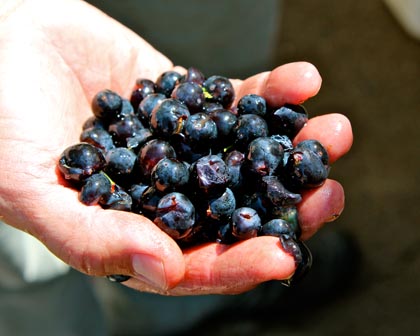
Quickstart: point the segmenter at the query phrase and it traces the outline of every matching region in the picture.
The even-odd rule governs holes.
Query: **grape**
[[[88,143],[80,143],[68,147],[64,150],[59,159],[58,164],[59,169],[66,179],[75,181],[79,181],[88,177],[97,172],[99,172],[105,167],[106,163],[102,150]]]
[[[267,111],[266,101],[265,100],[262,96],[254,94],[249,94],[244,96],[238,101],[237,110],[239,115],[240,114],[256,114],[261,116],[264,117]]]
[[[162,197],[157,204],[155,222],[157,226],[158,226],[169,235],[176,240],[186,237],[190,233],[195,222],[195,208],[189,199],[183,194],[176,192],[172,192]]]

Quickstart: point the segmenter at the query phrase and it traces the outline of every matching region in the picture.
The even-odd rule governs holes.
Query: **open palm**
[[[91,115],[90,102],[94,94],[107,87],[127,97],[137,77],[143,77],[155,80],[160,73],[173,67],[169,60],[128,29],[83,2],[46,0],[35,2],[10,2],[0,20],[0,181],[0,215],[5,222],[33,235],[45,244],[54,254],[74,268],[89,275],[127,274],[133,277],[126,285],[139,290],[172,295],[189,295],[209,293],[237,293],[247,290],[264,281],[289,277],[295,271],[294,260],[279,248],[279,240],[272,237],[260,237],[229,247],[218,244],[210,244],[182,252],[174,241],[147,219],[135,214],[102,209],[96,206],[85,206],[78,201],[77,192],[67,187],[56,170],[57,159],[64,148],[78,141],[82,123]],[[292,63],[242,81],[235,81],[238,97],[248,92],[261,93],[271,104],[298,103],[316,94],[322,82],[315,68],[308,63]],[[344,205],[344,193],[339,183],[329,180],[322,187],[306,193],[300,208],[300,218],[304,239],[309,238],[324,223],[340,214]],[[351,128],[347,119],[338,113],[312,119],[296,139],[315,138],[327,145],[332,163],[349,150],[352,140]]]

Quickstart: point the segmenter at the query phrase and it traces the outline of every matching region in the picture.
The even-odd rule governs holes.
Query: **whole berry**
[[[208,94],[209,96],[208,100],[220,103],[224,108],[229,108],[233,102],[234,98],[234,89],[232,84],[230,80],[226,77],[217,75],[213,75],[204,81],[203,86]]]
[[[172,192],[162,197],[157,204],[156,215],[154,222],[158,226],[170,236],[176,240],[186,237],[192,230],[195,220],[195,210],[194,206],[191,202],[185,195],[178,192]]]
[[[261,96],[256,94],[248,94],[244,96],[238,101],[237,108],[238,114],[255,114],[259,115],[263,117],[265,116],[267,111],[267,107],[265,99]]]
[[[79,143],[68,147],[64,150],[60,156],[58,164],[59,169],[66,179],[77,181],[82,180],[101,170],[105,167],[106,163],[102,150],[88,143]]]
[[[261,220],[256,210],[248,207],[240,207],[235,210],[232,215],[232,234],[238,239],[242,240],[252,238],[257,236],[259,231],[261,227]]]

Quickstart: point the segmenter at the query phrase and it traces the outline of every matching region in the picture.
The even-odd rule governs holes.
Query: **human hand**
[[[82,123],[91,115],[90,102],[95,93],[107,87],[125,96],[129,95],[136,77],[155,79],[162,72],[173,67],[170,61],[126,28],[83,2],[46,0],[37,2],[25,1],[7,1],[0,14],[0,39],[2,47],[0,51],[0,158],[0,214],[5,222],[33,235],[46,245],[55,255],[79,271],[94,276],[125,274],[133,277],[124,285],[140,290],[170,295],[193,295],[213,293],[238,293],[251,289],[263,281],[289,278],[295,270],[294,260],[280,248],[278,239],[273,237],[258,237],[230,246],[213,243],[181,251],[176,243],[146,218],[135,214],[102,209],[96,206],[86,206],[79,202],[76,191],[67,187],[56,169],[57,160],[64,148],[78,141]],[[292,63],[242,81],[235,81],[237,97],[250,92],[262,94],[271,104],[300,103],[316,94],[321,84],[320,76],[312,65],[305,63]],[[344,206],[344,191],[338,182],[327,180],[322,187],[305,193],[299,208],[303,239],[307,239],[326,222],[340,214]],[[311,119],[296,139],[315,138],[325,145],[332,163],[349,150],[352,140],[351,125],[343,115],[333,114]]]

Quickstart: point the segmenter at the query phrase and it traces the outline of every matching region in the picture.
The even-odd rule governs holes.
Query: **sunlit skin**
[[[128,98],[136,79],[140,77],[155,80],[159,74],[175,67],[168,59],[131,31],[84,2],[74,0],[14,1],[2,1],[0,8],[0,184],[0,215],[3,221],[36,237],[53,253],[76,270],[94,276],[125,274],[133,277],[125,285],[141,291],[155,292],[167,295],[196,295],[214,293],[230,294],[244,292],[267,280],[289,278],[295,270],[294,259],[280,248],[278,237],[257,237],[229,246],[213,243],[181,251],[177,244],[148,219],[136,214],[102,209],[98,206],[86,206],[79,202],[76,190],[69,188],[56,169],[57,160],[64,148],[78,141],[83,122],[91,116],[90,101],[99,90],[109,88]],[[270,105],[303,102],[317,94],[321,86],[321,77],[313,65],[303,62],[281,65],[272,71],[258,74],[243,81],[234,80],[237,99],[247,93],[261,94]],[[328,180],[322,187],[303,193],[303,200],[299,206],[303,239],[308,239],[327,222],[337,218],[344,208],[344,190],[338,181]],[[352,132],[349,120],[343,114],[327,114],[310,120],[294,141],[316,138],[327,148],[332,163],[348,152],[352,143]],[[153,267],[155,284],[146,280],[147,274],[135,273],[133,264]]]

